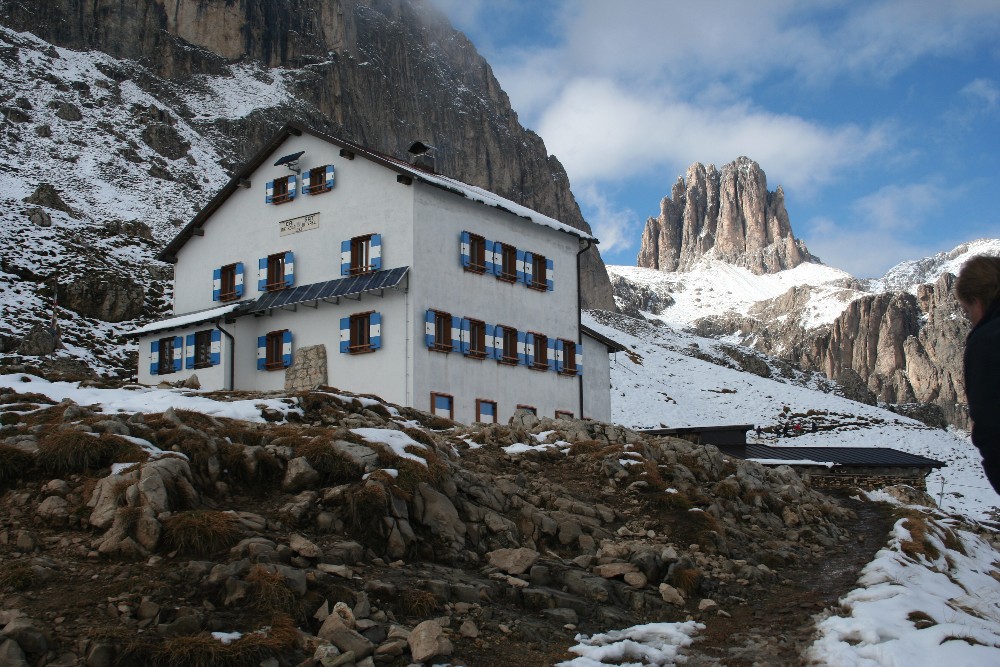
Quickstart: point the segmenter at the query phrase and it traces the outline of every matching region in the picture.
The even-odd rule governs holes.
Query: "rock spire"
[[[810,254],[804,244],[793,237],[781,186],[772,192],[767,189],[766,175],[756,162],[746,157],[740,157],[718,170],[714,165],[693,164],[673,186],[670,195],[662,200],[658,217],[648,219],[643,234],[636,265],[666,271],[685,271],[706,254],[744,268],[756,274],[773,273],[818,259]]]

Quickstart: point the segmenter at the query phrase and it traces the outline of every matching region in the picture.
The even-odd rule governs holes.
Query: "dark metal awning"
[[[390,269],[368,273],[265,293],[255,301],[248,304],[241,311],[245,313],[259,313],[277,309],[293,309],[298,305],[317,305],[321,301],[335,304],[344,298],[359,298],[362,294],[376,292],[398,287],[408,272],[409,266]]]

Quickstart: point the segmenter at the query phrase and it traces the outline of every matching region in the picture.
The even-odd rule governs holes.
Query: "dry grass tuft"
[[[664,480],[655,461],[650,459],[645,459],[642,463],[643,472],[639,475],[648,484],[651,491],[662,492],[667,488],[667,484]],[[637,468],[640,466],[629,466]]]
[[[941,554],[939,550],[930,539],[929,535],[930,527],[926,516],[918,511],[905,509],[901,509],[896,512],[897,516],[903,518],[903,526],[910,534],[910,539],[900,541],[900,548],[903,553],[913,559],[918,560],[922,557],[932,560],[938,559]]]
[[[81,472],[96,468],[103,468],[115,462],[141,462],[148,459],[148,454],[137,445],[119,436],[105,433],[98,436],[71,429],[58,429],[48,433],[41,439],[37,456],[38,465],[47,472],[58,474]]]
[[[740,495],[740,487],[739,482],[733,479],[724,479],[716,484],[713,490],[716,496],[728,500],[736,500]]]
[[[191,636],[178,637],[163,641],[144,635],[127,646],[118,660],[118,664],[140,664],[152,667],[255,667],[268,658],[286,658],[295,652],[298,636],[293,619],[282,615],[272,619],[269,626],[247,633],[229,644],[224,644],[207,632]]]
[[[295,594],[288,586],[285,581],[285,577],[279,572],[264,565],[259,564],[253,566],[246,577],[246,581],[250,584],[249,604],[255,609],[267,615],[284,614],[297,615],[297,599]]]
[[[652,501],[654,505],[661,509],[665,509],[688,510],[692,508],[693,504],[686,494],[682,492],[670,493],[665,492],[653,496]]]
[[[33,585],[36,581],[36,576],[31,567],[26,564],[16,564],[16,565],[4,567],[0,572],[0,591],[6,590],[17,591],[25,590]]]
[[[421,618],[426,617],[439,607],[439,603],[437,597],[432,593],[428,591],[420,589],[406,589],[400,595],[399,601],[401,607],[405,614]]]
[[[363,472],[361,467],[353,463],[333,447],[329,439],[322,437],[317,437],[296,447],[295,452],[296,456],[304,456],[312,467],[320,473],[324,484],[341,484],[359,480]]]
[[[938,624],[934,618],[922,611],[911,611],[906,618],[914,625],[916,629],[925,629],[934,626]]]
[[[230,548],[238,541],[242,533],[239,521],[234,515],[222,512],[205,510],[195,510],[173,514],[164,524],[166,542],[170,548],[185,554],[205,556]]]
[[[5,445],[0,445],[0,490],[2,490],[6,485],[22,478],[34,467],[34,456],[17,448]]]
[[[349,490],[347,494],[347,501],[349,510],[348,517],[350,527],[368,537],[374,534],[373,523],[380,520],[386,513],[389,497],[384,485],[369,480],[367,483]]]
[[[694,594],[697,590],[701,580],[701,574],[699,570],[695,568],[677,568],[671,573],[670,580],[671,585],[682,591],[689,597]]]

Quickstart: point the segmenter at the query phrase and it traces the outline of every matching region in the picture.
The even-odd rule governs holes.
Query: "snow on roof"
[[[218,319],[235,310],[240,303],[234,303],[207,310],[194,312],[151,323],[126,334],[132,336],[137,336],[163,330],[182,327]]]
[[[516,203],[501,196],[479,187],[470,185],[450,177],[421,170],[406,162],[392,157],[384,157],[417,179],[457,193],[471,200],[496,208],[502,209],[540,225],[571,234],[598,243],[596,237],[525,206]]]
[[[817,461],[808,459],[781,459],[759,458],[749,458],[745,460],[756,462],[760,464],[767,465],[812,466],[823,466],[831,468],[839,464],[832,462]]]

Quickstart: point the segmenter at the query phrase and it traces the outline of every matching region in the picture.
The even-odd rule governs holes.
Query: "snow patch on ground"
[[[623,667],[666,666],[687,662],[679,650],[690,645],[695,634],[705,628],[704,624],[693,621],[677,623],[651,623],[589,636],[576,635],[577,644],[568,650],[580,657],[559,663],[555,667],[600,667],[604,665],[619,665]]]

